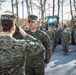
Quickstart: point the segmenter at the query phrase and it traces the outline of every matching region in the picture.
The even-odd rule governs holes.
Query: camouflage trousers
[[[67,42],[63,42],[62,44],[64,52],[64,53],[68,53],[68,51],[69,43]]]
[[[51,40],[51,47],[52,53],[54,50],[54,42],[55,41]]]
[[[44,75],[44,66],[43,68],[39,67],[27,67],[26,65],[25,70],[25,75]]]

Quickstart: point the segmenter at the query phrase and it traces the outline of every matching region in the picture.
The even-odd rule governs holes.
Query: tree
[[[40,0],[40,2],[41,14],[42,23],[42,27],[41,30],[43,28],[44,22],[45,17],[44,16],[45,8],[46,0]]]
[[[18,23],[18,0],[16,0],[16,8],[17,20],[17,25]]]
[[[24,21],[24,0],[22,0],[21,4],[22,2],[22,24]]]
[[[55,0],[53,0],[53,15],[54,17],[55,7]]]
[[[58,15],[59,17],[60,5],[60,0],[58,0]]]
[[[30,9],[29,4],[29,0],[25,0],[26,4],[27,10],[28,15],[30,15]]]
[[[74,25],[73,14],[72,9],[71,0],[70,1],[70,10],[72,19],[72,23],[74,27]]]
[[[14,9],[13,0],[11,0],[12,12],[13,15],[14,13]]]
[[[75,11],[76,14],[76,0],[73,0]]]

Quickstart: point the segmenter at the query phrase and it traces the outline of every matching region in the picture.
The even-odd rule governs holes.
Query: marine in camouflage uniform
[[[65,55],[67,55],[68,51],[69,44],[70,38],[70,34],[67,30],[66,27],[63,32],[61,34],[61,39],[63,48],[64,54]]]
[[[30,58],[30,61],[29,61],[29,59],[26,60],[26,67],[25,68],[27,69],[25,71],[26,71],[26,75],[30,75],[31,74],[31,75],[44,75],[44,68],[45,66],[44,65],[45,65],[45,63],[48,64],[51,56],[51,49],[50,49],[50,39],[49,36],[47,35],[47,33],[45,33],[44,31],[41,31],[41,30],[36,30],[36,32],[32,32],[30,30],[28,30],[27,31],[25,30],[25,32],[27,32],[29,34],[32,35],[34,38],[38,39],[39,41],[41,41],[46,50],[46,54],[45,54],[45,60],[42,59],[42,56],[43,54],[41,53],[37,58],[40,58],[38,60],[34,61],[34,59]],[[34,15],[30,15],[32,19]],[[17,37],[19,37],[18,33],[16,34]],[[35,16],[35,18],[38,18]],[[31,63],[33,63],[33,65]],[[27,39],[29,39],[27,38]],[[31,61],[31,63],[30,62]],[[43,61],[41,62],[41,61]],[[14,36],[15,37],[15,36]],[[25,39],[26,39],[26,38]],[[35,58],[35,57],[34,57]],[[43,63],[42,62],[43,62]],[[35,65],[36,64],[36,65]]]
[[[40,41],[38,41],[35,39],[31,37],[26,35],[25,39],[26,38],[30,37],[29,40],[17,40],[13,38],[14,37],[7,35],[9,36],[1,36],[4,34],[0,33],[0,75],[25,75],[25,66],[27,65],[31,67],[35,66],[34,67],[36,68],[38,66],[42,68],[40,69],[44,68],[40,66],[44,66],[44,61],[43,63],[44,57],[44,51],[45,49]],[[14,23],[10,23],[10,25],[9,22],[11,21],[6,22],[4,22],[8,20],[4,20],[3,24],[1,24],[5,27],[5,31],[8,30],[9,32],[9,28],[13,26],[11,25]],[[40,75],[39,72],[38,75]],[[9,23],[7,24],[4,23]],[[31,41],[32,40],[34,41]]]
[[[42,42],[42,43],[46,50],[45,53],[45,60],[43,61],[46,67],[47,63],[48,64],[51,57],[51,51],[50,44],[51,46],[50,41],[50,39],[47,33],[41,30],[38,30],[37,28],[38,26],[36,18],[37,20],[37,16],[35,15],[29,15],[28,17],[28,21],[29,25],[28,23],[29,27],[29,30],[25,31],[26,32],[31,35],[35,38]],[[45,67],[43,65],[42,63],[42,69],[40,69],[41,67],[33,69],[35,70],[34,74],[36,75],[40,75],[44,75],[44,71]],[[30,69],[27,65],[26,70],[28,72],[30,71],[27,69]],[[39,72],[42,73],[40,74],[39,73]],[[38,74],[36,73],[37,72],[38,72]],[[35,30],[35,31],[34,32],[34,30]],[[40,57],[40,59],[41,59],[41,58]],[[37,71],[37,70],[38,70],[38,71]]]
[[[29,30],[27,31],[26,32],[31,35],[37,39],[41,41],[46,50],[46,54],[45,63],[48,63],[51,56],[51,50],[50,45],[51,45],[49,37],[44,31],[40,30],[38,30],[34,33]]]
[[[52,29],[52,27],[48,27],[48,30],[45,32],[49,35],[51,43],[51,49],[53,53],[54,46],[54,42],[53,37],[54,39],[54,33]]]
[[[55,26],[53,30],[54,34],[54,49],[55,49],[58,43],[58,31]]]
[[[63,28],[59,28],[58,33],[58,44],[61,44],[61,34],[63,30]]]

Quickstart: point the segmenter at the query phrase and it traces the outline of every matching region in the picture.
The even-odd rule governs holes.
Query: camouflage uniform
[[[54,42],[53,37],[54,39],[54,34],[53,30],[49,30],[51,31],[47,31],[45,32],[49,35],[51,42],[51,49],[53,52],[54,47],[53,49],[54,45]]]
[[[58,31],[57,30],[53,30],[54,32],[54,49],[55,49],[58,43]]]
[[[51,52],[50,43],[50,38],[49,37],[44,31],[38,30],[36,32],[32,32],[29,30],[27,31],[26,32],[31,35],[37,39],[41,41],[46,50],[46,54],[45,63],[49,63],[49,60],[51,56]]]
[[[55,49],[55,44],[56,46],[55,42],[56,38],[56,34],[54,30],[52,30],[53,34],[53,52]]]
[[[64,52],[64,54],[67,54],[68,53],[68,49],[70,38],[70,33],[68,31],[66,32],[63,31],[61,34],[61,39]]]
[[[26,69],[25,72],[26,70],[26,75],[30,75],[31,74],[32,75],[34,73],[36,75],[44,75],[44,58],[43,60],[44,57],[43,56],[44,52],[41,52],[39,56],[37,56],[37,58],[36,56],[32,58],[33,57],[28,58],[30,57],[26,57]],[[23,36],[23,39],[27,39],[34,41],[33,37],[32,39],[30,39],[30,36],[31,35],[32,35],[31,38],[32,36],[41,41],[45,48],[46,48],[46,52],[45,63],[49,63],[49,62],[51,55],[50,44],[49,40],[50,42],[50,40],[47,34],[44,32],[40,30],[38,30],[34,33],[33,33],[29,30],[27,31],[26,31],[29,35],[30,33],[29,37],[28,34],[27,37],[24,38]],[[17,32],[16,37],[14,35],[15,38],[19,37],[18,33]],[[40,48],[35,48],[38,49]],[[22,39],[21,37],[20,39]],[[29,54],[30,54],[30,53],[29,52]],[[36,57],[36,60],[35,59]]]
[[[26,64],[25,71],[26,75],[44,75],[44,51],[39,52],[39,47],[38,47],[34,49],[33,48],[30,52],[29,50],[26,58]],[[33,46],[32,45],[32,47],[33,47]],[[36,53],[36,51],[37,51],[37,52]],[[38,53],[40,54],[37,54]]]
[[[5,38],[1,36],[0,37],[0,75],[24,75],[25,72],[23,72],[23,66],[25,59],[26,52],[27,48],[28,48],[28,44],[26,41],[24,45],[23,42],[19,42],[14,40],[13,38],[9,37]],[[25,49],[26,47],[26,50]]]
[[[61,34],[63,30],[61,27],[58,31],[58,44],[61,44]]]
[[[40,49],[39,46],[42,46],[41,42],[40,41],[38,42],[35,40],[32,39],[31,40],[33,40],[35,44],[36,43],[36,44],[39,44],[39,46],[38,47],[34,47],[33,45],[31,47],[34,47],[34,48],[28,51],[27,56],[26,56],[26,67],[25,67],[25,73],[26,73],[26,75],[44,75],[44,50],[45,50],[45,48],[44,49]],[[29,36],[24,38],[27,39]],[[29,38],[30,39],[30,38]]]
[[[41,43],[36,41],[35,39],[34,42],[33,42],[29,40],[25,41],[23,40],[22,42],[17,40],[16,42],[15,40],[10,38],[9,36],[7,39],[0,39],[0,50],[1,48],[0,55],[0,75],[25,75],[22,73],[25,73],[23,69],[25,66],[23,65],[25,61],[25,54],[26,56],[26,63],[28,64],[25,64],[31,67],[32,66],[36,67],[39,66],[42,68],[43,68],[44,64],[43,60],[44,60],[43,56],[44,58],[44,48]],[[3,38],[2,36],[1,38]],[[43,63],[43,65],[41,64]],[[4,58],[5,57],[7,58]]]
[[[49,63],[49,62],[51,55],[50,43],[50,39],[46,33],[40,30],[35,31],[37,32],[32,32],[29,30],[27,31],[26,32],[31,35],[37,39],[41,41],[46,50],[45,59],[45,62],[46,64]],[[35,75],[44,75],[44,65],[42,63],[42,66],[38,68],[36,67],[33,69],[38,73],[34,73]],[[26,67],[26,71],[27,69],[28,71],[28,74],[30,70],[28,70],[30,68]],[[41,58],[38,59],[41,60]],[[44,60],[42,60],[43,61],[44,63]],[[30,75],[29,73],[28,75]],[[42,55],[42,54],[41,53],[41,55]],[[33,63],[34,63],[34,62],[33,61]],[[38,66],[39,66],[39,65],[38,64]],[[41,68],[42,68],[42,69],[41,70]],[[40,74],[40,73],[41,73],[42,74]]]

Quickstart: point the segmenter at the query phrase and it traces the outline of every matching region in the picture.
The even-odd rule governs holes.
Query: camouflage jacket
[[[13,38],[9,37],[5,38],[2,36],[0,36],[0,75],[24,75],[23,72],[23,67],[22,69],[25,60],[25,56],[26,50],[25,52],[25,47],[28,47],[28,43],[26,41],[24,46],[23,42],[19,42],[14,40]]]
[[[68,31],[66,32],[63,31],[61,34],[61,41],[63,42],[67,42],[67,44],[70,40],[70,33]]]
[[[10,37],[6,38],[6,39],[0,36],[0,75],[24,75],[24,73],[25,73],[23,68],[25,67],[24,64],[26,64],[27,61],[28,65],[32,64],[33,65],[37,65],[35,66],[40,65],[41,65],[42,62],[43,64],[43,54],[42,53],[44,52],[44,48],[40,42],[33,42],[29,40],[16,40]],[[35,61],[36,64],[32,63]],[[39,60],[40,59],[42,60]]]
[[[52,39],[53,41],[54,36],[54,32],[51,30],[52,31],[46,31],[46,32],[49,36],[51,41]]]
[[[31,32],[29,29],[28,31],[24,31],[31,35],[35,38],[42,42],[42,43],[46,50],[45,59],[45,63],[49,63],[50,58],[52,53],[51,52],[51,47],[50,49],[51,44],[50,43],[50,39],[48,35],[47,36],[47,32],[46,34],[45,32],[41,30],[37,30],[36,32]]]
[[[56,42],[58,42],[58,30],[53,30],[54,36],[53,40]]]

